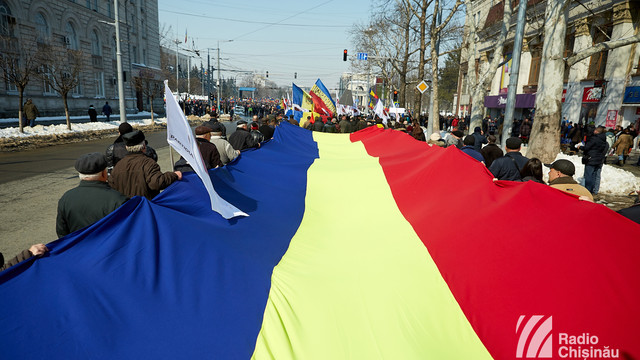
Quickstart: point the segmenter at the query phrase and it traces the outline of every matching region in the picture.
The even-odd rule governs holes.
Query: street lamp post
[[[217,113],[219,116],[220,112],[220,62],[220,41],[218,41],[217,52],[218,57],[217,62]],[[232,38],[231,40],[223,41],[224,42],[232,42],[233,40]]]
[[[117,72],[118,94],[119,102],[120,122],[127,122],[126,113],[125,97],[124,88],[123,74],[122,63],[122,58],[120,42],[119,22],[118,9],[118,0],[114,0],[114,10],[115,19],[114,23],[115,27],[116,43],[116,50]]]

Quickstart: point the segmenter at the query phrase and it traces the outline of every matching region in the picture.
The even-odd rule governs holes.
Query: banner
[[[312,97],[316,96],[318,98],[313,100],[315,109],[325,109],[329,112],[327,116],[333,116],[336,112],[336,108],[335,103],[332,98],[329,92],[320,79],[319,78],[311,89],[309,93]],[[313,110],[317,112],[319,110]]]
[[[213,187],[211,179],[205,166],[198,146],[189,124],[168,86],[168,81],[164,80],[165,90],[167,121],[167,141],[191,166],[202,181],[208,193],[211,204],[211,209],[227,219],[239,216],[248,216],[248,215],[227,202],[219,196]]]

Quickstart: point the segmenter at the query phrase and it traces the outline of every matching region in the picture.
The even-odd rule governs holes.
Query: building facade
[[[53,44],[82,52],[82,65],[79,78],[79,84],[70,94],[68,102],[71,115],[86,115],[88,107],[92,104],[99,110],[108,101],[116,115],[119,111],[117,83],[115,19],[114,1],[104,0],[0,0],[0,52],[5,56],[13,55],[15,49],[34,49],[43,44]],[[160,69],[160,54],[157,0],[119,0],[120,38],[125,90],[125,101],[127,112],[149,110],[148,101],[141,92],[136,90],[134,79],[142,73],[157,74],[157,80],[161,82]],[[65,114],[60,95],[53,91],[38,74],[34,74],[25,89],[24,98],[32,98],[43,116],[52,116]],[[16,86],[3,77],[3,84],[0,88],[0,117],[18,117],[18,94]],[[154,104],[154,110],[162,108],[162,95]]]
[[[564,83],[562,118],[573,123],[586,123],[593,122],[597,125],[608,126],[636,124],[640,118],[640,44],[633,44],[611,50],[600,52],[573,65],[565,68],[564,79],[557,79]],[[640,21],[640,2],[631,0],[603,0],[605,1],[570,2],[565,41],[565,59],[603,41],[623,39],[637,34]],[[515,119],[533,116],[540,69],[542,47],[544,43],[544,19],[546,0],[528,0],[527,5],[527,19],[518,76]],[[490,59],[495,47],[495,38],[503,18],[504,2],[495,3],[491,0],[474,0],[474,18],[467,17],[465,29],[470,29],[468,21],[474,21],[478,29],[476,72],[483,68]],[[511,72],[511,59],[517,4],[513,7],[513,18],[510,32],[504,47],[504,62],[496,71],[483,103],[487,115],[498,117],[504,113],[508,85]],[[467,60],[469,56],[463,52],[458,91],[457,115],[468,115],[472,106],[467,81],[467,74],[470,68]],[[465,39],[470,34],[466,30]]]

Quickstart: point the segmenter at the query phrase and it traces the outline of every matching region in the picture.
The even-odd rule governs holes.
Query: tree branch
[[[565,59],[566,63],[570,67],[574,65],[578,62],[587,58],[599,52],[611,50],[631,44],[640,42],[640,34],[636,34],[636,35],[622,39],[609,41],[600,43],[581,51],[578,53]]]

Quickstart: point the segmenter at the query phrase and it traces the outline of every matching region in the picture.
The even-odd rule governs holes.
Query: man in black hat
[[[243,120],[239,120],[237,123],[237,127],[235,132],[229,137],[229,143],[237,150],[242,150],[252,148],[260,148],[260,143],[255,141],[255,140],[247,128],[247,121]]]
[[[584,187],[580,185],[572,178],[575,173],[575,166],[571,161],[564,159],[560,159],[550,164],[544,164],[545,166],[550,168],[549,173],[549,185],[562,191],[579,196],[581,199],[593,202],[593,197],[589,191]]]
[[[520,172],[529,159],[520,153],[522,142],[521,138],[514,137],[506,139],[506,154],[498,159],[494,160],[489,169],[496,179],[501,180],[521,181],[522,179]]]
[[[59,238],[86,227],[98,221],[122,205],[128,199],[123,195],[110,187],[107,182],[107,161],[103,154],[96,152],[83,155],[76,160],[75,167],[81,180],[79,186],[66,192],[58,202],[56,225],[56,232]]]
[[[128,123],[120,123],[118,130],[119,130],[119,135],[117,139],[106,149],[105,153],[107,160],[107,168],[109,172],[115,165],[119,161],[123,158],[128,154],[122,136],[127,133],[133,131],[132,126]],[[153,148],[149,146],[147,141],[145,155],[151,158],[155,161],[159,160],[158,159],[157,154]]]
[[[175,181],[179,180],[183,177],[180,171],[162,173],[159,165],[153,160],[145,155],[146,145],[144,134],[139,130],[135,130],[122,136],[128,154],[114,166],[109,183],[112,187],[128,197],[139,196],[143,196],[150,200]]]
[[[195,130],[197,144],[201,154],[206,169],[209,170],[223,165],[220,159],[220,155],[216,146],[210,142],[211,136],[211,128],[207,126],[197,126]],[[194,171],[191,165],[181,156],[179,160],[174,164],[174,169],[183,172]]]

